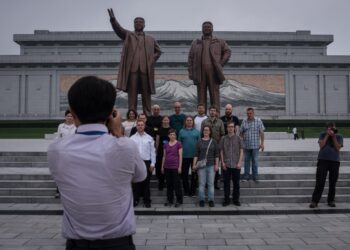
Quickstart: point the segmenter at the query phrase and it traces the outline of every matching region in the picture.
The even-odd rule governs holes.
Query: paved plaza
[[[337,203],[337,208],[330,208],[321,202],[318,209],[308,209],[308,203],[243,203],[241,207],[230,206],[226,207],[217,206],[213,209],[208,207],[198,208],[194,202],[183,206],[173,211],[164,211],[163,204],[155,204],[151,209],[137,208],[137,233],[133,238],[138,250],[146,249],[151,250],[200,250],[241,249],[245,250],[272,249],[280,250],[289,249],[313,249],[317,250],[330,249],[350,249],[350,203]],[[26,204],[4,203],[0,205],[0,250],[59,250],[64,249],[65,240],[61,237],[61,230],[62,208],[60,204],[48,204],[30,203]],[[0,143],[0,152],[45,152],[51,141],[42,139],[29,140],[8,140],[2,139]],[[295,140],[266,140],[266,151],[318,151],[317,139]],[[261,168],[261,173],[298,173],[311,174],[316,170],[312,167],[304,166],[292,167],[275,166]],[[0,174],[49,174],[48,168],[40,167],[30,167],[26,168],[14,167],[0,167]],[[345,139],[343,151],[350,151],[350,139]],[[340,171],[345,174],[350,173],[350,167],[344,167]]]
[[[137,216],[137,233],[133,238],[138,250],[221,250],[261,250],[274,249],[278,250],[291,249],[305,250],[310,249],[320,250],[333,249],[350,250],[350,214],[331,214],[315,215],[250,215],[240,216],[216,215],[198,216],[194,215],[182,216]],[[63,250],[65,241],[61,236],[61,216],[45,215],[30,216],[20,215],[0,215],[0,250]]]

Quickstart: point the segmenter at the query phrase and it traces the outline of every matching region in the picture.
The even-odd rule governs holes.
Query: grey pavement
[[[272,215],[285,214],[328,214],[350,213],[350,203],[341,203],[337,202],[335,208],[328,207],[326,203],[319,202],[317,209],[309,209],[309,203],[242,203],[240,207],[234,206],[232,204],[226,207],[222,207],[218,202],[215,207],[211,208],[207,206],[203,207],[199,207],[197,198],[193,198],[193,203],[184,204],[178,208],[172,207],[170,208],[166,207],[162,204],[152,204],[152,208],[145,208],[141,206],[135,208],[135,214],[140,215],[210,215],[261,215],[268,214]],[[0,203],[0,215],[8,214],[15,215],[34,215],[38,214],[45,215],[61,215],[63,210],[60,203]]]
[[[136,214],[150,214],[154,213],[158,215],[137,215],[137,233],[133,238],[138,250],[197,250],[204,249],[209,250],[232,249],[257,250],[274,249],[279,250],[290,249],[350,249],[350,203],[337,203],[337,208],[330,208],[323,204],[319,204],[319,209],[309,209],[307,203],[266,203],[244,204],[240,207],[233,206],[221,207],[219,203],[214,209],[208,207],[200,208],[194,202],[170,211],[178,215],[160,215],[162,211],[168,213],[162,204],[155,204],[151,209],[141,208],[136,208]],[[61,236],[61,219],[62,208],[60,204],[24,204],[9,203],[0,205],[0,250],[55,250],[64,249],[65,240]],[[0,152],[46,152],[47,147],[52,141],[43,139],[0,139]],[[295,140],[266,140],[265,146],[267,151],[318,151],[317,139]],[[265,167],[260,169],[260,173],[314,173],[315,168],[311,167]],[[49,174],[48,168],[0,168],[0,174]],[[345,139],[343,151],[350,151],[350,139]],[[342,168],[343,173],[350,173],[350,168]],[[191,211],[192,215],[186,215],[187,211]],[[40,214],[38,215],[24,215],[27,214]]]
[[[46,152],[48,146],[53,140],[41,139],[0,139],[0,152]],[[318,146],[316,137],[315,139],[295,140],[265,140],[265,151],[269,152],[280,151],[318,151]],[[350,138],[345,138],[343,151],[350,151]]]
[[[249,250],[265,250],[301,249],[312,250],[340,249],[346,250],[350,249],[350,214],[313,214],[309,215],[302,214],[298,215],[247,215],[243,216],[227,215],[212,215],[200,216],[196,215],[182,216],[137,216],[137,231],[133,238],[138,250],[222,250],[230,249]],[[34,215],[0,215],[0,250],[63,250],[65,242],[61,235],[61,216]]]

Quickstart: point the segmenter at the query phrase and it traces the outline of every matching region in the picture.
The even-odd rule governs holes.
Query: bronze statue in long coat
[[[207,88],[209,91],[211,105],[216,106],[217,110],[220,110],[220,105],[219,88],[225,79],[223,72],[223,67],[227,62],[231,55],[231,50],[225,41],[212,35],[213,29],[212,23],[207,21],[202,24],[202,39],[195,39],[192,43],[188,58],[188,67],[189,79],[193,80],[194,84],[197,85],[197,94],[198,102],[206,106],[207,104]]]
[[[117,89],[121,90],[128,93],[128,108],[131,109],[137,110],[137,98],[138,94],[142,94],[142,101],[143,111],[147,116],[151,115],[151,94],[155,94],[154,73],[154,66],[161,54],[161,50],[156,40],[143,32],[145,25],[145,20],[141,17],[136,17],[134,20],[134,31],[130,31],[123,28],[118,22],[115,17],[112,9],[108,9],[111,24],[115,32],[124,42],[120,60],[118,77],[117,82]]]

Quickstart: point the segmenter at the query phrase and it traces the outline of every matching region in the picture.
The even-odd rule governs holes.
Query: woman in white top
[[[123,123],[122,121],[122,125],[124,128],[124,135],[127,137],[131,136],[130,135],[130,133],[133,127],[137,126],[136,125],[137,112],[133,109],[129,109],[126,115],[127,121],[126,119]]]
[[[60,124],[59,124],[57,133],[59,138],[60,138],[75,134],[76,128],[73,117],[70,111],[68,110],[66,110],[65,115],[65,122]]]
[[[61,138],[75,134],[76,130],[76,127],[74,123],[74,119],[70,111],[71,110],[66,110],[65,113],[65,122],[60,124],[59,123],[57,134],[58,134],[57,138]],[[60,194],[58,188],[56,188],[56,191],[55,198],[59,198],[60,196]]]

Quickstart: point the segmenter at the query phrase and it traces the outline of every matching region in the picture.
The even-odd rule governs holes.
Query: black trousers
[[[97,250],[134,250],[136,249],[132,239],[132,236],[125,236],[127,237],[115,238],[117,239],[97,240],[78,240],[68,239],[66,242],[66,250],[88,250],[92,249]]]
[[[165,182],[165,178],[164,173],[163,175],[161,171],[162,159],[163,155],[157,154],[155,167],[156,171],[156,175],[158,180],[158,188],[159,190],[163,190]]]
[[[193,165],[192,167],[193,162],[193,158],[183,158],[182,167],[182,177],[184,194],[187,195],[195,195],[197,186],[198,184],[198,177],[197,173],[193,171]],[[191,184],[189,184],[189,170],[191,167]]]
[[[231,179],[233,182],[233,194],[232,192],[233,200],[234,202],[238,202],[240,197],[240,169],[232,168],[228,168],[225,170],[223,170],[224,186],[224,197],[225,201],[229,202],[230,198],[230,187]]]
[[[316,177],[316,183],[314,191],[312,197],[312,201],[316,203],[320,201],[324,188],[327,176],[328,171],[329,173],[329,188],[327,202],[332,202],[335,200],[336,184],[339,174],[339,170],[340,162],[331,161],[325,160],[318,160],[317,164]]]
[[[165,168],[164,171],[166,180],[167,190],[167,199],[169,203],[173,203],[174,197],[174,192],[175,190],[176,198],[176,202],[182,204],[183,202],[182,188],[181,187],[180,177],[177,169],[169,169]]]
[[[147,169],[147,176],[145,180],[141,182],[135,183],[133,185],[133,189],[134,201],[135,201],[139,202],[139,200],[142,195],[144,203],[145,204],[149,204],[151,203],[150,194],[150,182],[151,174],[152,174],[149,170],[151,162],[152,161],[144,161]]]

